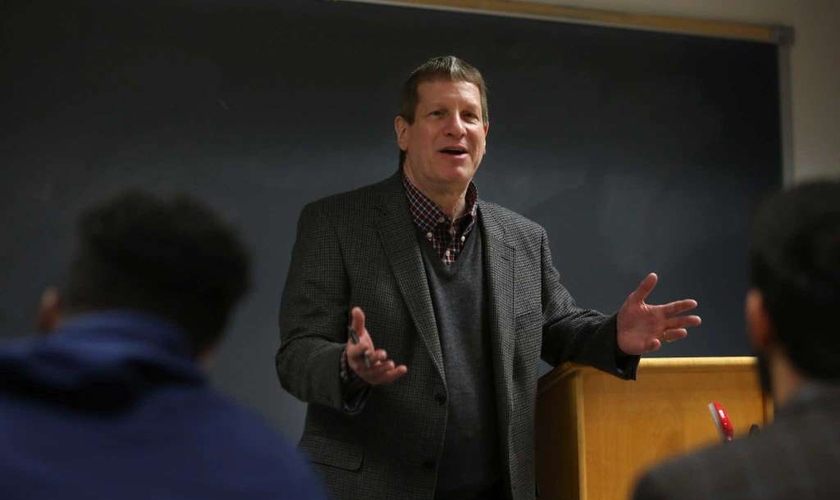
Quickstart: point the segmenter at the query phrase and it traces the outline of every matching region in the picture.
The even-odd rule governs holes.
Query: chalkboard
[[[668,356],[749,354],[741,312],[746,282],[745,252],[749,213],[763,193],[782,184],[777,47],[771,44],[395,7],[315,1],[52,1],[4,2],[2,55],[0,160],[3,231],[0,240],[0,331],[5,338],[30,332],[41,289],[61,280],[72,248],[74,219],[81,208],[127,186],[139,186],[158,192],[187,191],[206,201],[236,224],[255,255],[255,288],[236,315],[211,375],[223,390],[253,407],[293,439],[301,432],[304,406],[278,387],[272,359],[278,343],[277,313],[300,208],[310,200],[380,180],[396,171],[398,152],[392,127],[400,85],[414,67],[434,55],[456,54],[480,68],[489,84],[490,122],[488,152],[476,179],[481,198],[502,204],[544,225],[550,236],[555,264],[580,305],[613,312],[649,270],[661,274],[652,302],[694,296],[705,323],[688,338],[657,353]]]

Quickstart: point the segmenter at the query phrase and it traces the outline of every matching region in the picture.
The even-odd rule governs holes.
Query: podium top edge
[[[745,366],[752,367],[758,362],[754,356],[732,356],[730,357],[677,357],[655,358],[641,358],[639,368],[651,368],[655,367],[670,368],[705,368],[722,367]]]
[[[757,365],[757,358],[750,356],[733,356],[729,357],[675,357],[641,358],[638,370],[643,373],[670,371],[688,372],[727,369],[746,369],[753,370]],[[555,383],[565,378],[588,373],[605,373],[593,367],[575,363],[569,362],[557,367],[540,378],[538,384],[538,391],[544,390]]]

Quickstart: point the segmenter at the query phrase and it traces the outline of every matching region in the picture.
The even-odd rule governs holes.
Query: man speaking
[[[634,379],[639,355],[686,336],[686,328],[700,324],[700,317],[680,314],[697,307],[693,299],[652,306],[643,301],[656,285],[657,276],[650,273],[612,316],[577,307],[553,266],[546,233],[537,223],[480,198],[472,181],[484,155],[489,124],[485,84],[478,70],[454,56],[432,58],[414,71],[405,84],[395,126],[400,155],[400,171],[383,182],[307,204],[302,213],[280,310],[281,344],[275,360],[282,387],[309,404],[300,448],[310,457],[335,499],[534,499],[534,412],[540,357],[553,365],[568,361],[586,363],[623,378]]]

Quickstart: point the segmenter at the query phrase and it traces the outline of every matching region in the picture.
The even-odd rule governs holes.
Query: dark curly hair
[[[217,214],[197,201],[183,194],[166,199],[144,192],[134,190],[125,192],[84,212],[78,220],[78,249],[70,269],[64,292],[67,309],[72,312],[106,309],[133,309],[156,314],[177,323],[184,331],[195,353],[199,353],[216,343],[221,336],[231,311],[250,286],[250,257],[234,230],[219,218]]]
[[[754,219],[749,256],[751,286],[762,293],[764,304],[780,342],[794,365],[809,377],[827,380],[840,380],[840,333],[837,328],[837,316],[840,311],[840,181],[819,181],[802,184],[776,194],[763,203]]]

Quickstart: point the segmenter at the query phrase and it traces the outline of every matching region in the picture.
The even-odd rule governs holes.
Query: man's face
[[[407,153],[404,166],[409,177],[421,190],[448,191],[465,189],[474,176],[485,153],[486,137],[489,125],[482,118],[481,100],[478,87],[472,83],[435,80],[418,84],[418,101],[413,125],[398,116],[395,123],[399,148]]]

